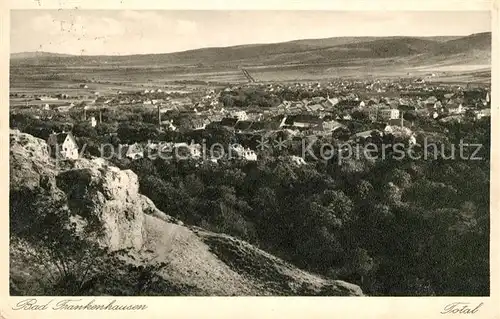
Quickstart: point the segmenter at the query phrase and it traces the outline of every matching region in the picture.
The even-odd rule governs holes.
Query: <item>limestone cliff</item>
[[[179,221],[158,210],[150,199],[140,194],[137,175],[129,170],[122,170],[110,165],[101,159],[82,159],[70,162],[55,163],[50,157],[44,141],[18,131],[10,131],[10,158],[11,192],[22,189],[39,190],[45,195],[62,198],[72,213],[77,215],[86,224],[99,223],[102,227],[102,235],[94,239],[112,250],[131,248],[138,254],[153,256],[156,261],[165,261],[170,265],[169,270],[159,274],[166,280],[195,288],[196,294],[208,295],[362,295],[361,289],[357,286],[341,281],[329,280],[301,270],[247,243],[227,235],[214,233],[192,226],[185,226]],[[29,269],[23,269],[22,277],[29,278]],[[20,273],[14,273],[11,267],[11,276],[20,276]],[[11,258],[17,255],[11,250]],[[14,267],[15,271],[19,272],[19,267]]]

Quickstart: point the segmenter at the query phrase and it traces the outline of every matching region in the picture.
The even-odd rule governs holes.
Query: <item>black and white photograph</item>
[[[113,296],[114,302],[54,300],[50,306],[57,310],[115,310],[121,308],[118,297],[157,296],[223,296],[438,297],[490,297],[490,195],[491,111],[499,101],[492,100],[492,15],[490,11],[350,11],[328,10],[289,11],[283,10],[153,10],[19,9],[10,11],[9,109],[9,296]],[[462,303],[460,298],[444,303],[436,314],[473,314],[481,311],[482,303]],[[20,299],[13,309],[37,309],[37,299]]]

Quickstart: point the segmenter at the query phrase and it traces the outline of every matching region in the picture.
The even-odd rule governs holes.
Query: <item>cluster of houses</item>
[[[223,158],[230,159],[237,159],[249,161],[257,161],[257,155],[255,151],[237,144],[230,145],[226,152],[224,149],[205,149],[201,144],[192,142],[188,144],[187,142],[152,143],[148,143],[120,144],[115,150],[117,158],[124,159],[135,160],[150,156],[154,156],[165,159],[174,159],[178,160],[195,159],[207,160],[217,163],[219,159]],[[79,147],[74,136],[71,132],[62,132],[60,133],[54,133],[49,136],[47,143],[50,148],[50,154],[55,158],[62,160],[75,160],[79,158]]]
[[[162,110],[166,111],[170,110],[183,111],[193,110],[193,106],[200,105],[204,107],[216,107],[219,103],[218,99],[219,95],[212,89],[208,89],[204,92],[179,91],[169,91],[158,88],[156,89],[147,89],[137,92],[128,92],[118,91],[116,95],[107,98],[103,97],[97,99],[97,102],[109,106],[118,106],[122,105],[127,106],[141,106],[145,108],[152,107],[161,106]],[[190,97],[190,93],[195,93],[202,96],[196,98],[196,103],[194,102],[192,97]],[[171,95],[175,92],[174,96]]]
[[[167,159],[185,160],[186,159],[198,159],[211,161],[216,163],[220,158],[233,159],[237,159],[249,161],[257,161],[257,155],[255,151],[237,144],[230,145],[228,149],[224,150],[220,148],[208,148],[198,143],[191,142],[191,143],[182,142],[154,143],[136,143],[129,145],[124,144],[119,146],[119,154],[120,158],[127,158],[131,160],[134,160],[150,156],[156,156],[160,158]]]
[[[350,132],[353,139],[368,137],[374,129],[388,134],[397,130],[412,128],[413,123],[405,119],[405,115],[408,111],[420,116],[426,116],[437,121],[460,121],[467,113],[479,119],[490,115],[490,97],[488,91],[481,91],[472,99],[468,98],[461,87],[448,88],[426,85],[417,81],[400,82],[362,81],[336,81],[325,83],[259,84],[263,89],[274,94],[288,90],[295,90],[322,93],[298,100],[284,100],[278,105],[270,107],[248,106],[244,108],[224,108],[219,101],[221,92],[211,89],[199,92],[196,98],[187,94],[179,94],[175,98],[160,89],[146,89],[142,92],[120,93],[110,98],[100,97],[96,100],[109,106],[138,103],[146,108],[150,106],[158,110],[158,127],[163,130],[174,131],[199,131],[207,129],[211,124],[228,128],[241,136],[256,136],[263,137],[271,132],[286,131],[295,136],[327,136],[340,129],[345,129],[348,122],[360,120],[352,117],[362,114],[374,124],[373,130],[361,132]],[[134,145],[123,145],[123,156],[130,159],[136,159],[144,156],[144,151],[156,151],[152,144],[146,146]],[[64,144],[62,151],[67,158],[74,158],[74,138],[66,133],[61,133],[63,137],[51,138],[50,143]],[[190,157],[197,158],[201,155],[199,144],[174,143],[167,146],[174,150],[182,147]],[[237,157],[252,161],[258,157],[251,149],[233,149]],[[222,93],[241,89],[241,85],[223,89]],[[94,116],[87,120],[93,127],[98,124]],[[408,133],[411,143],[414,139],[414,135]],[[338,92],[330,97],[330,93],[323,95],[324,92]],[[72,108],[74,104],[58,106]],[[399,94],[391,94],[387,92],[399,92]],[[385,127],[377,127],[382,122]]]
[[[406,79],[400,79],[399,81],[383,80],[350,80],[342,79],[326,82],[301,82],[284,84],[282,83],[260,84],[252,84],[252,86],[274,93],[279,93],[285,90],[293,90],[312,93],[316,93],[326,90],[332,91],[336,94],[348,93],[354,91],[359,92],[364,91],[370,93],[383,93],[415,89],[422,90],[434,90],[440,87],[431,83],[427,83],[425,79],[430,79],[436,76],[434,72],[419,78],[414,78],[410,76]],[[242,85],[227,87],[222,91],[229,92],[241,89]]]

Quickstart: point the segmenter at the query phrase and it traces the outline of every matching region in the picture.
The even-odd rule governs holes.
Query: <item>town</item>
[[[412,144],[426,136],[443,134],[443,124],[490,117],[490,93],[487,86],[428,83],[422,78],[408,78],[403,80],[361,81],[338,80],[329,82],[257,83],[251,79],[248,84],[224,85],[185,85],[180,88],[152,87],[137,91],[98,92],[98,83],[79,84],[73,96],[64,92],[50,95],[11,93],[11,126],[33,134],[48,141],[51,146],[59,145],[58,159],[75,159],[79,156],[105,156],[97,150],[96,144],[108,142],[120,148],[114,155],[121,159],[134,160],[163,151],[158,145],[168,145],[169,151],[182,148],[188,153],[187,158],[217,162],[222,156],[202,156],[201,142],[222,143],[228,152],[233,144],[233,159],[255,161],[270,151],[257,146],[268,140],[270,149],[278,139],[290,142],[280,144],[280,152],[274,148],[274,154],[287,156],[297,163],[306,163],[306,159],[299,159],[301,154],[293,141],[320,139],[357,143],[369,141],[374,134],[395,136]]]

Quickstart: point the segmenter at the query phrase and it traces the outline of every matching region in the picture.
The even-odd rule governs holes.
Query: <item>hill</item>
[[[431,37],[427,38],[415,37],[345,37],[318,39],[298,40],[280,43],[266,44],[254,44],[225,47],[204,48],[165,54],[152,54],[121,56],[71,56],[58,54],[40,53],[23,53],[11,55],[12,63],[17,64],[98,64],[145,65],[196,65],[200,64],[208,66],[219,65],[267,65],[308,62],[313,63],[330,63],[338,60],[375,59],[414,56],[423,54],[429,56],[444,56],[476,50],[489,52],[491,48],[491,33],[487,32],[463,37]]]
[[[434,50],[434,53],[447,54],[453,54],[467,52],[472,50],[487,51],[491,51],[491,33],[487,32],[483,33],[473,34],[472,35],[451,40],[445,42]]]
[[[39,51],[35,51],[37,52],[28,52],[12,53],[11,55],[11,59],[29,59],[48,58],[52,58],[69,57],[73,57],[73,55],[67,54],[55,53]]]
[[[224,234],[214,233],[197,227],[185,226],[179,221],[158,210],[151,200],[138,192],[139,186],[137,175],[129,170],[121,170],[100,159],[56,163],[50,158],[45,141],[17,131],[10,131],[10,273],[11,295],[41,295],[52,294],[65,295],[72,278],[83,275],[67,265],[78,265],[83,261],[71,255],[80,256],[81,250],[73,251],[66,243],[80,243],[78,237],[86,233],[87,229],[96,226],[97,236],[85,237],[108,250],[108,255],[90,256],[92,265],[102,265],[84,271],[92,278],[99,278],[80,285],[76,291],[77,295],[224,295],[363,295],[358,286],[341,281],[328,279],[299,269],[243,241]],[[152,286],[144,286],[144,270],[158,263],[167,265],[157,271]],[[60,219],[46,219],[48,213],[68,210],[71,216],[69,224],[60,224]],[[77,234],[61,238],[63,245],[54,246],[43,244],[72,228],[74,224]],[[108,263],[113,253],[130,249],[130,253],[112,264]],[[136,273],[136,265],[141,272],[137,281],[132,281]],[[43,241],[36,240],[38,232],[42,232]],[[50,285],[50,277],[60,284]],[[116,278],[121,271],[124,276]]]

